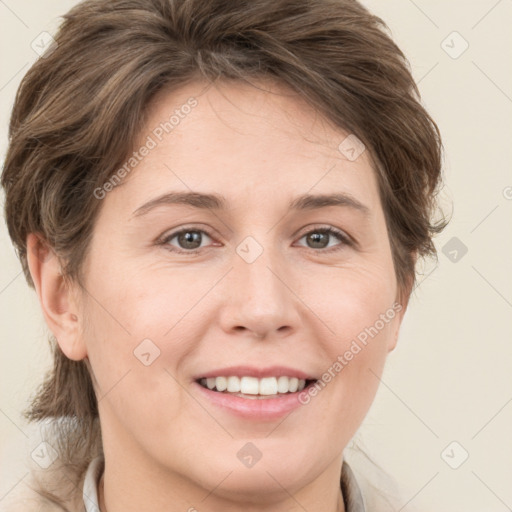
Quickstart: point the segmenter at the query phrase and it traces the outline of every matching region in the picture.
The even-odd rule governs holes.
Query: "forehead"
[[[309,193],[323,193],[344,192],[365,201],[370,207],[379,203],[376,178],[369,152],[365,150],[354,160],[354,154],[346,151],[351,145],[358,153],[362,148],[354,144],[354,136],[335,126],[320,115],[300,96],[286,87],[275,82],[260,82],[255,85],[232,81],[208,85],[202,82],[194,82],[174,91],[159,91],[148,107],[145,124],[135,142],[134,151],[139,154],[137,160],[112,195],[123,196],[122,204],[136,207],[142,198],[150,199],[168,190],[181,190],[189,192],[220,192],[233,206],[254,205],[255,199],[261,207],[270,203],[289,203],[293,197]],[[143,157],[139,150],[146,147]]]

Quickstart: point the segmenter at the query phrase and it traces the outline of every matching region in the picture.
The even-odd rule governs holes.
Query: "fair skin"
[[[35,256],[36,236],[29,234],[29,264],[46,322],[67,358],[89,360],[99,404],[106,465],[100,499],[102,512],[161,511],[344,512],[339,482],[344,449],[360,425],[374,398],[387,354],[394,349],[408,298],[399,294],[377,181],[367,150],[353,162],[337,149],[348,134],[331,126],[288,89],[272,85],[273,94],[244,84],[225,82],[205,89],[202,83],[189,84],[178,91],[160,93],[151,104],[146,125],[135,147],[139,148],[153,129],[193,95],[199,104],[102,201],[85,267],[85,294],[63,282],[57,259]],[[242,417],[212,401],[195,378],[227,366],[287,366],[319,379],[365,328],[371,326],[399,300],[403,307],[315,398],[276,418]],[[199,208],[184,204],[163,204],[139,216],[132,213],[145,203],[169,191],[220,194],[226,199],[225,209]],[[345,193],[366,207],[366,211],[347,204],[288,211],[289,203],[300,194],[329,194]],[[146,367],[133,353],[143,339],[150,339],[160,355]],[[236,453],[250,441],[262,456],[252,467],[247,467]],[[248,235],[259,244],[241,247],[263,252],[250,264],[236,249]],[[356,240],[351,245],[321,231],[331,226]],[[192,232],[192,243],[172,235],[185,226]]]

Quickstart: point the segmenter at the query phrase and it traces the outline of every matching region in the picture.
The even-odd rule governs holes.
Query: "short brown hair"
[[[421,104],[407,60],[388,34],[385,24],[355,0],[90,0],[80,3],[64,16],[64,21],[55,38],[56,47],[32,66],[19,86],[10,123],[10,140],[1,181],[6,193],[5,211],[9,233],[17,250],[29,285],[34,287],[27,264],[27,233],[38,232],[62,260],[64,275],[82,284],[82,265],[87,253],[101,202],[93,194],[126,159],[141,128],[150,99],[164,87],[171,90],[198,79],[245,80],[272,77],[296,91],[330,122],[363,141],[374,160],[399,289],[411,289],[415,281],[415,256],[436,256],[432,237],[446,226],[446,220],[433,221],[440,181],[442,147],[438,128]],[[55,365],[28,412],[29,419],[71,417],[79,420],[79,437],[91,439],[91,422],[97,420],[97,405],[85,361],[68,361],[53,340]]]

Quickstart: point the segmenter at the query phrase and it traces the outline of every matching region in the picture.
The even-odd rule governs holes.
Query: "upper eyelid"
[[[166,232],[157,239],[162,242],[173,238],[183,232],[192,231],[198,231],[206,234],[211,238],[214,236],[206,229],[195,226],[186,226],[184,227],[178,228],[175,230],[171,230],[170,232]],[[212,233],[216,233],[214,229]]]
[[[322,227],[313,227],[302,233],[299,237],[299,239],[311,232],[322,231],[326,230],[332,236],[336,236],[341,243],[339,244],[354,248],[359,250],[359,244],[357,240],[350,235],[344,230],[330,226],[324,226]],[[327,248],[326,251],[330,251]]]

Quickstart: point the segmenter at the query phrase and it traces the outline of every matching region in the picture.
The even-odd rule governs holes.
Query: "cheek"
[[[157,302],[150,303],[146,301],[139,302],[140,307],[135,308],[130,296],[124,296],[125,300],[116,307],[112,304],[108,313],[98,305],[93,305],[90,316],[93,327],[88,329],[86,335],[90,348],[88,355],[94,376],[96,394],[98,398],[100,413],[104,414],[105,425],[120,431],[124,428],[137,438],[144,436],[146,431],[151,431],[155,439],[163,437],[171,424],[180,424],[180,420],[195,405],[190,403],[187,395],[181,392],[181,387],[177,379],[176,368],[189,350],[186,344],[178,343],[169,343],[170,336],[164,337],[163,333],[171,327],[171,315],[163,315],[153,307]]]
[[[392,333],[392,322],[395,316],[394,306],[396,295],[396,285],[393,271],[378,267],[371,268],[354,266],[353,268],[329,269],[322,273],[318,273],[303,282],[302,295],[304,302],[317,316],[323,325],[322,330],[332,350],[346,350],[351,341],[359,337],[361,342],[365,340],[370,329],[372,338],[377,335],[374,328],[376,326],[379,339],[385,338]]]
[[[323,402],[324,421],[330,425],[329,430],[338,433],[341,421],[343,424],[343,432],[352,433],[356,431],[365,417],[375,397],[388,352],[387,347],[389,339],[393,332],[393,322],[391,321],[380,329],[381,325],[375,321],[369,325],[364,322],[365,312],[356,321],[343,323],[346,328],[342,340],[334,340],[329,348],[329,366],[325,368],[320,380],[320,390],[318,394],[323,396],[319,399]],[[344,444],[348,439],[342,438]]]
[[[395,335],[400,306],[395,303],[396,287],[392,270],[387,270],[379,266],[360,268],[330,269],[330,273],[325,278],[305,283],[304,291],[308,290],[307,301],[319,319],[317,324],[322,333],[317,337],[325,354],[326,365],[322,370],[321,386],[325,385],[320,392],[325,395],[329,395],[329,407],[340,412],[346,418],[361,420],[374,398],[382,371],[388,352],[388,348]],[[329,387],[333,393],[324,393]]]
[[[102,271],[102,275],[97,274],[90,279],[88,285],[93,295],[89,305],[91,312],[91,322],[95,328],[99,337],[109,338],[109,347],[123,348],[122,352],[131,352],[142,340],[149,338],[159,345],[166,334],[186,312],[188,302],[184,285],[180,287],[180,280],[172,276],[168,269],[166,274],[164,269],[152,271],[118,265],[107,265]],[[173,270],[174,276],[179,272]]]
[[[136,267],[111,279],[105,293],[112,298],[111,306],[116,312],[118,319],[133,337],[152,337],[164,340],[168,338],[173,329],[189,314],[193,314],[197,309],[198,303],[203,296],[207,295],[221,272],[219,269],[201,269],[165,265],[165,262],[141,268]],[[128,280],[125,275],[130,275]]]
[[[142,270],[134,268],[127,272],[111,264],[109,273],[102,269],[102,276],[97,272],[86,285],[95,295],[87,303],[88,320],[85,335],[88,347],[88,355],[99,386],[98,397],[107,392],[118,395],[117,400],[123,400],[122,396],[136,398],[144,395],[144,403],[139,405],[144,409],[158,406],[152,400],[170,400],[179,395],[179,385],[173,378],[180,364],[190,351],[198,332],[184,329],[187,322],[186,314],[209,288],[208,282],[183,277],[183,273],[162,269]],[[180,404],[175,404],[178,411]]]

